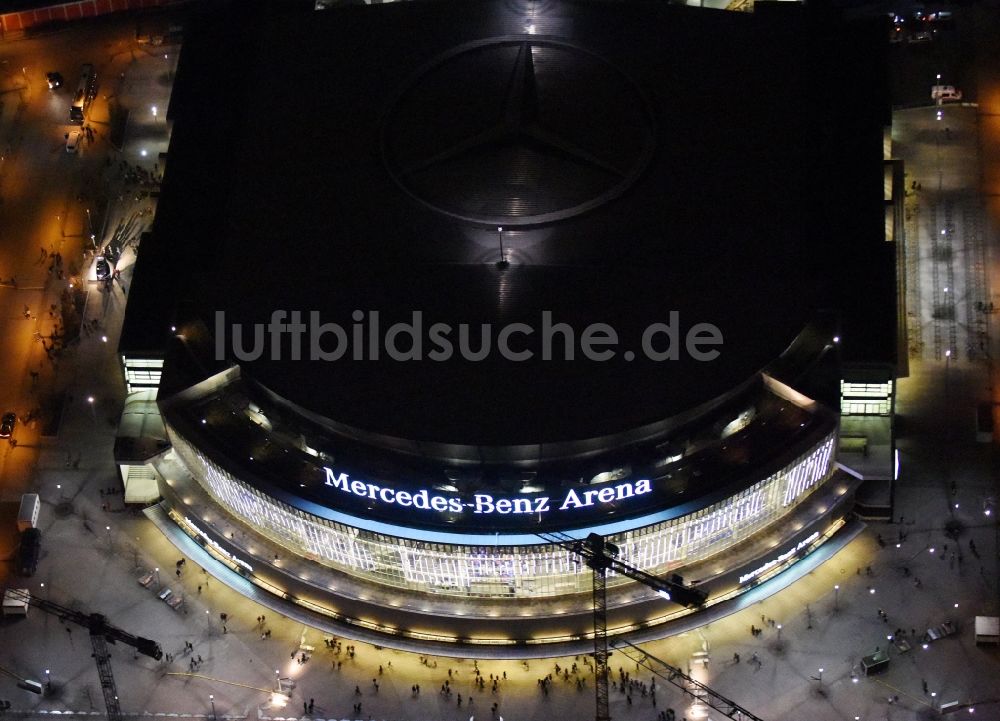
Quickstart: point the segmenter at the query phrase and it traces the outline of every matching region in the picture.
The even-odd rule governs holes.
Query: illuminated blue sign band
[[[796,553],[813,543],[820,535],[818,531],[813,533],[801,541],[778,556],[766,562],[759,567],[739,577],[739,584],[744,584],[755,579],[788,560]]]

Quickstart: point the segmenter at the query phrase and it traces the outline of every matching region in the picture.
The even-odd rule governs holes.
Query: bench
[[[857,453],[865,454],[867,452],[868,440],[867,436],[859,436],[845,435],[840,437],[839,442],[839,448],[840,452]]]
[[[950,620],[946,620],[941,624],[934,627],[928,628],[923,638],[923,641],[928,643],[954,634],[957,630],[955,626]]]

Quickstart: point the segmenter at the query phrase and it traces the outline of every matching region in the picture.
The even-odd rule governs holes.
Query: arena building
[[[117,448],[128,501],[150,503],[146,513],[183,549],[214,557],[213,572],[248,595],[293,603],[315,623],[404,647],[552,649],[587,638],[592,622],[590,570],[573,554],[545,539],[601,534],[634,566],[706,591],[711,608],[843,543],[858,527],[851,510],[865,475],[838,462],[842,396],[868,393],[874,416],[889,417],[897,342],[895,257],[883,136],[888,117],[880,25],[844,24],[794,6],[739,14],[655,4],[415,2],[381,6],[201,16],[187,30],[169,112],[172,136],[155,224],[141,246],[120,347],[132,418]],[[671,623],[695,613],[622,576],[608,578],[610,634],[667,634]]]

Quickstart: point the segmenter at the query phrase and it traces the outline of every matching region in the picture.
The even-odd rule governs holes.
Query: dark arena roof
[[[243,376],[314,415],[387,436],[446,443],[499,445],[568,441],[617,433],[683,412],[722,397],[780,356],[821,309],[837,312],[847,360],[891,361],[895,342],[893,246],[883,241],[882,125],[887,119],[880,24],[844,25],[813,17],[799,6],[748,15],[657,4],[403,2],[311,13],[273,3],[266,14],[234,9],[200,18],[187,29],[169,113],[174,126],[166,175],[152,236],[143,241],[122,342],[123,350],[163,348],[169,324],[199,318],[232,360],[232,333],[217,334],[216,311],[245,326],[244,345],[250,348],[251,323],[269,323],[273,310],[319,312],[322,321],[342,325],[349,342],[377,310],[381,329],[422,314],[424,360],[404,361],[351,359],[361,348],[370,359],[369,332],[338,361],[306,360],[311,341],[304,335],[301,360],[293,360],[287,335],[278,358],[241,362]],[[430,325],[446,322],[457,350],[459,325],[470,324],[477,349],[481,323],[491,323],[494,343],[503,324],[527,323],[535,332],[513,335],[511,346],[536,353],[530,362],[503,360],[495,350],[481,362],[431,360]],[[695,323],[712,323],[723,335],[717,360],[697,361],[681,346],[676,360],[649,361],[640,348],[644,328],[676,318],[680,343]],[[579,337],[593,323],[607,323],[620,337],[610,361],[583,359]],[[554,360],[541,360],[544,311],[576,335],[576,359],[565,361],[564,334],[554,336]],[[355,329],[354,310],[367,316]]]

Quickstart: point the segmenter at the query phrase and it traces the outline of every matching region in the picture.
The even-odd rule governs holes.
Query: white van
[[[30,528],[37,528],[37,524],[40,510],[40,499],[38,494],[32,493],[27,493],[22,495],[17,521],[17,525],[18,531],[24,531]]]
[[[79,145],[81,140],[82,134],[81,130],[74,129],[67,134],[66,139],[66,144],[65,148],[67,153],[77,153]]]
[[[936,102],[957,101],[962,100],[962,92],[951,85],[933,85],[931,91],[931,99]]]
[[[6,589],[2,601],[2,614],[5,616],[17,615],[22,616],[27,616],[28,612],[30,595],[29,589],[23,588],[21,589]]]

